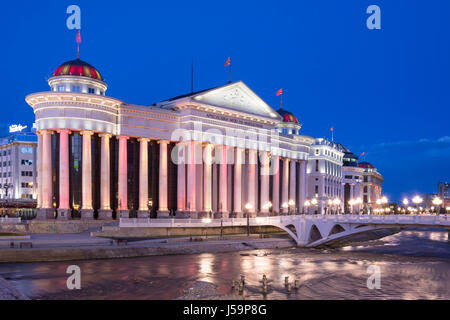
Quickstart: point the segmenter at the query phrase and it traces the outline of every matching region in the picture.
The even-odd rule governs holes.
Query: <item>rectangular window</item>
[[[318,168],[319,164],[319,160],[315,160],[315,171],[318,172],[319,171]]]
[[[64,85],[60,85],[59,87],[58,85],[58,90],[56,91],[63,92],[65,91],[65,86]]]
[[[88,93],[91,94],[95,94],[95,89],[93,88],[88,88]]]
[[[81,87],[79,86],[72,86],[72,92],[81,92]]]

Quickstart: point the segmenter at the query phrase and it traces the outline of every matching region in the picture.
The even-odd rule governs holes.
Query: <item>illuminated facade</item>
[[[98,70],[79,59],[62,64],[48,81],[52,91],[31,94],[25,98],[35,113],[38,139],[38,190],[37,197],[40,219],[69,219],[77,217],[84,219],[111,219],[115,217],[140,217],[165,218],[169,216],[199,218],[209,215],[220,217],[264,216],[301,211],[306,198],[306,165],[314,138],[299,135],[300,126],[296,118],[286,117],[286,110],[275,111],[241,81],[181,96],[147,106],[129,104],[105,95],[107,86]]]
[[[342,170],[343,154],[341,145],[322,138],[317,138],[311,146],[307,169],[307,173],[308,179],[307,183],[308,187],[308,199],[316,199],[317,203],[312,210],[321,214],[342,212],[343,201],[342,180]]]
[[[35,201],[37,197],[37,136],[32,130],[23,131],[24,127],[20,127],[15,132],[10,128],[11,133],[8,137],[0,138],[0,199],[24,200]]]
[[[364,213],[372,213],[378,199],[381,199],[382,185],[384,178],[373,165],[369,163],[364,161],[359,163],[358,166],[363,169],[362,176],[362,186],[361,184],[362,191],[362,195],[363,207]]]

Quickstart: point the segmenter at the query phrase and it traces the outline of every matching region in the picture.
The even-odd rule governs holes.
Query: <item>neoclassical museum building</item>
[[[98,70],[86,62],[77,59],[60,65],[48,81],[51,90],[27,95],[26,102],[34,109],[38,138],[38,219],[110,219],[118,217],[185,218],[262,216],[301,212],[307,196],[306,168],[311,146],[316,139],[298,134],[301,126],[295,116],[283,109],[275,111],[240,80],[213,88],[176,97],[147,106],[132,104],[106,96],[107,86]]]

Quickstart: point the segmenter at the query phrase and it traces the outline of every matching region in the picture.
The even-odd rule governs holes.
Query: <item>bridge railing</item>
[[[265,225],[287,225],[294,222],[299,219],[303,219],[318,222],[325,222],[330,221],[338,223],[383,224],[407,224],[430,225],[441,225],[445,226],[450,225],[450,215],[354,215],[347,214],[343,215],[296,215],[248,218],[196,219],[156,219],[134,218],[120,218],[120,227],[212,227],[247,226],[248,224],[252,226]],[[13,219],[19,219],[19,223],[21,218],[7,218],[7,222],[13,222]]]

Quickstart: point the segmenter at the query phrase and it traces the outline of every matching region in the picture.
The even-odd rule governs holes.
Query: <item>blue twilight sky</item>
[[[60,1],[8,1],[3,4],[0,13],[2,75],[0,79],[0,97],[3,111],[0,120],[0,133],[5,134],[7,126],[12,123],[31,124],[34,118],[31,108],[26,105],[24,98],[29,93],[48,90],[46,80],[62,62],[76,58],[75,31],[66,28],[66,7],[72,3],[81,6],[82,32],[81,58],[99,69],[109,86],[107,94],[135,104],[148,104],[189,92],[191,60],[195,60],[195,89],[199,90],[226,83],[228,75],[223,65],[228,56],[232,56],[233,80],[242,80],[274,108],[278,108],[279,100],[274,93],[283,87],[285,108],[295,113],[303,125],[302,134],[321,137],[330,135],[330,126],[334,127],[335,140],[346,145],[357,154],[366,152],[365,160],[374,164],[385,177],[384,191],[392,200],[417,192],[435,192],[438,180],[450,180],[450,31],[450,1],[446,0],[385,0],[232,1]],[[376,3],[381,9],[381,30],[368,30],[366,26],[366,7]]]

